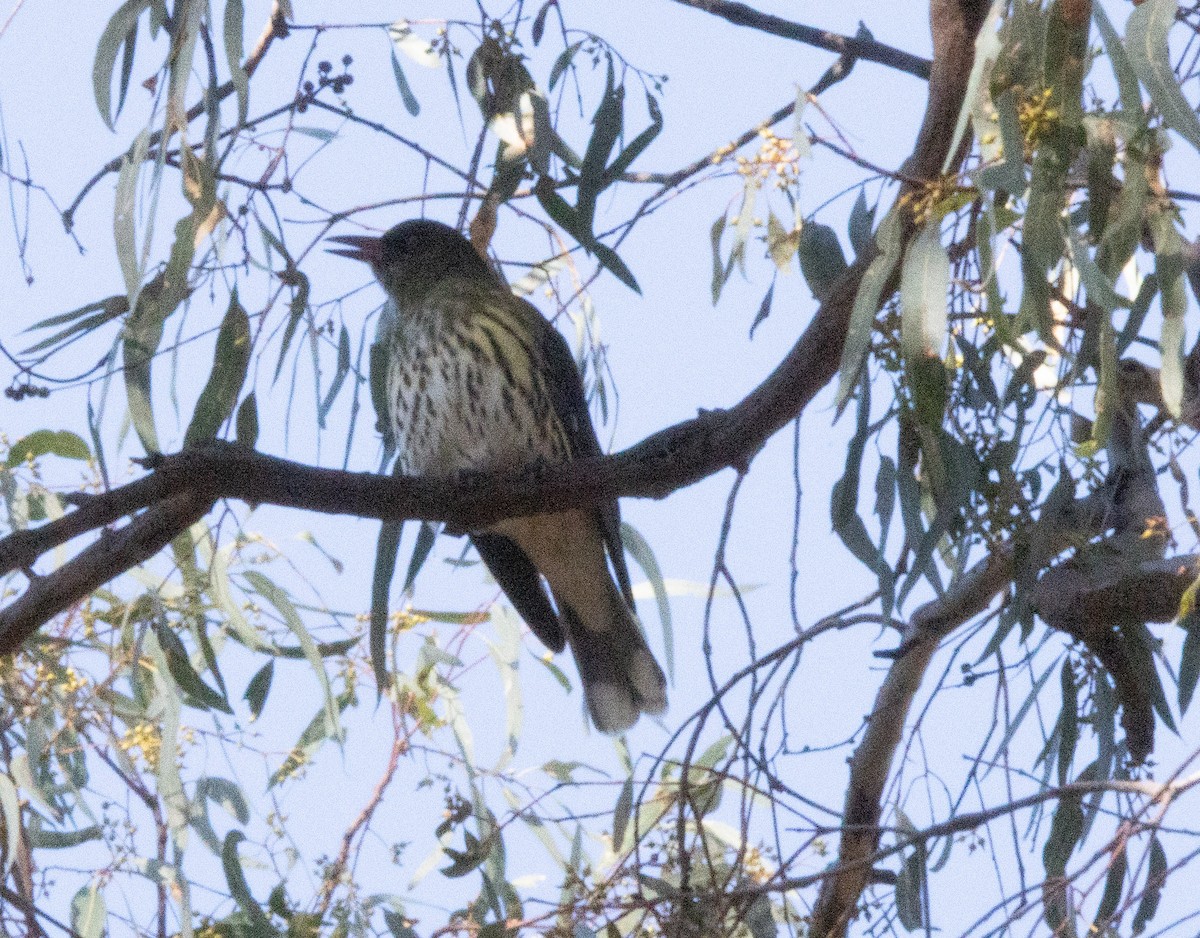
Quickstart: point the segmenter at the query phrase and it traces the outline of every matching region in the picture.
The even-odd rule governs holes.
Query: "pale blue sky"
[[[808,322],[816,304],[798,274],[779,280],[771,317],[749,341],[746,333],[771,276],[768,263],[755,258],[748,283],[735,276],[716,309],[711,305],[709,229],[713,219],[740,196],[739,179],[733,174],[687,193],[639,225],[621,250],[643,287],[640,298],[608,276],[591,290],[620,399],[619,419],[600,433],[619,449],[700,409],[732,404],[766,375]],[[834,57],[789,41],[739,28],[664,0],[629,3],[565,1],[571,26],[598,31],[635,65],[670,76],[662,100],[666,129],[634,169],[673,170],[741,132],[815,82]],[[98,165],[123,150],[138,129],[146,103],[139,68],[116,135],[104,128],[91,98],[92,51],[112,4],[75,5],[69,31],[56,27],[61,11],[43,1],[27,0],[0,43],[0,97],[12,161],[17,139],[26,146],[33,175],[65,205]],[[9,343],[29,323],[122,288],[111,237],[112,178],[93,191],[76,222],[88,253],[81,258],[36,195],[29,256],[36,282],[27,288],[15,262],[11,230],[0,234],[0,269],[8,300],[0,334]],[[740,494],[728,564],[746,592],[760,653],[790,637],[788,557],[792,537],[791,430],[779,434],[757,458]],[[803,504],[799,559],[799,620],[805,625],[870,591],[874,583],[829,532],[828,491],[841,473],[849,419],[834,427],[827,393],[808,409],[801,432]],[[819,748],[843,740],[859,727],[883,670],[871,651],[896,644],[869,625],[825,637],[806,651],[787,700],[794,746]],[[409,118],[392,81],[384,32],[333,31],[325,35],[316,59],[353,54],[355,80],[347,99],[365,117],[383,119],[461,164],[468,153],[443,73],[404,63],[423,113]],[[354,717],[344,758],[328,747],[307,780],[287,791],[282,807],[297,821],[308,857],[330,852],[380,772],[390,737],[387,721],[367,708]],[[263,509],[247,525],[266,532],[317,582],[330,606],[367,609],[376,524]],[[910,148],[924,102],[923,82],[862,62],[851,77],[821,98],[823,109],[862,157],[895,168]],[[667,577],[706,583],[732,473],[726,472],[659,502],[624,502],[624,516],[647,536]],[[422,167],[403,148],[351,129],[304,173],[302,190],[335,210],[420,192]],[[620,774],[610,742],[584,730],[578,695],[567,697],[528,654],[520,663],[525,703],[523,744],[516,765],[534,768],[549,758],[582,760]],[[760,3],[759,8],[839,32],[853,33],[861,18],[881,41],[928,56],[927,5],[907,0],[885,4],[848,0],[838,3]],[[992,716],[989,691],[948,692],[928,714],[920,757],[954,779]],[[701,598],[677,597],[673,603],[677,666],[665,727],[668,732],[709,697],[700,648]],[[413,599],[417,607],[468,610],[495,594],[475,570],[451,571],[439,559],[459,556],[460,542],[443,540]],[[417,756],[376,820],[382,840],[415,840],[407,859],[416,864],[431,846],[430,823],[411,823],[440,800],[436,785],[410,807],[403,789],[424,773]],[[313,711],[313,683],[301,664],[279,670],[263,726],[285,750]],[[474,4],[445,2],[324,4],[295,0],[297,22],[310,23],[325,15],[376,23],[409,17],[472,15]],[[462,686],[483,764],[500,751],[503,708],[487,661]],[[956,907],[955,891],[978,876],[995,877],[983,852],[958,851],[955,873],[932,880],[934,923],[954,934],[983,910]],[[80,430],[81,390],[6,408],[2,428],[12,438],[39,426]],[[808,213],[863,177],[863,171],[819,147],[804,168],[802,207]],[[802,792],[840,809],[846,747],[788,762]],[[726,676],[746,664],[745,635],[733,602],[718,598],[713,621],[716,672]],[[317,254],[306,267],[320,302],[368,282],[366,271]],[[265,450],[283,455],[284,382],[272,391],[268,365],[257,376]],[[273,48],[253,87],[292,82],[309,34],[299,33]],[[286,454],[303,461],[318,458],[305,370]],[[498,242],[501,256],[534,259],[544,245],[503,215]],[[555,888],[557,873],[540,849],[518,838],[509,874],[546,873]],[[340,465],[347,408],[343,397],[319,448],[324,464]],[[340,310],[352,334],[381,297],[371,284]],[[373,469],[378,450],[368,417],[360,425],[351,468]],[[657,752],[668,733],[647,719],[630,736],[635,751]],[[347,565],[340,577],[293,533],[306,528]],[[915,820],[944,815],[945,800],[933,786],[913,798]],[[163,398],[164,438],[180,440],[197,388],[184,393],[178,426]],[[843,234],[853,191],[818,216]],[[617,222],[641,192],[600,203],[603,217]],[[266,297],[261,278],[250,277],[242,300],[253,313]],[[267,4],[247,2],[247,42],[256,38]],[[382,229],[408,215],[394,206],[361,219]],[[654,648],[662,649],[653,602],[639,606]],[[181,358],[182,375],[210,359],[202,342]],[[425,886],[447,903],[475,882]],[[401,893],[404,880],[383,869],[366,877]],[[631,89],[630,126],[641,129],[640,95]],[[904,790],[917,792],[924,766],[914,763]],[[795,872],[817,870],[827,859],[805,856]],[[251,112],[277,98],[254,91]],[[330,115],[309,114],[311,125],[336,126]],[[809,113],[817,133],[833,133],[821,116]],[[214,316],[196,296],[192,316]],[[616,800],[616,785],[596,799],[601,806]],[[535,57],[534,74],[543,80],[549,65]],[[452,222],[458,204],[447,204],[439,217]],[[113,460],[115,480],[125,475],[124,459]],[[160,237],[170,233],[170,212],[159,222]],[[251,781],[247,797],[262,801]],[[872,497],[864,485],[864,516]],[[102,351],[89,345],[87,363]],[[865,189],[873,203],[880,185]]]

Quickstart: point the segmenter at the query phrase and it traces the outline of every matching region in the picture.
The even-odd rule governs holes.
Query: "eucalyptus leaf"
[[[100,887],[94,884],[80,888],[71,901],[71,928],[81,938],[99,938],[103,933],[107,919],[107,910]]]
[[[122,46],[133,42],[138,20],[143,12],[150,7],[151,0],[126,0],[118,8],[108,22],[100,38],[93,68],[93,86],[96,103],[101,116],[107,126],[113,130],[115,115],[112,110],[111,85],[118,52]]]
[[[1200,149],[1200,120],[1192,106],[1184,96],[1172,65],[1167,33],[1175,23],[1179,8],[1177,0],[1146,0],[1134,8],[1127,22],[1125,43],[1130,63],[1167,125],[1184,137],[1193,148]]]
[[[6,462],[7,468],[14,468],[26,462],[36,460],[45,455],[53,455],[72,460],[88,460],[92,455],[87,443],[75,433],[68,431],[39,430],[23,437],[10,446]]]
[[[259,936],[269,936],[275,933],[265,912],[253,897],[243,871],[241,859],[238,852],[238,845],[246,839],[243,833],[235,830],[228,833],[224,840],[221,857],[222,865],[229,890],[229,895],[248,918],[254,935]]]
[[[220,428],[232,415],[247,374],[252,350],[249,319],[234,290],[218,333],[211,372],[199,399],[185,436],[185,445],[192,445],[216,437]]]

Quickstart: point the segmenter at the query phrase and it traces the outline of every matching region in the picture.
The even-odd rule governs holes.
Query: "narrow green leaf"
[[[1051,830],[1043,849],[1043,862],[1046,873],[1046,886],[1043,892],[1043,916],[1048,926],[1057,934],[1074,935],[1074,911],[1068,899],[1065,878],[1066,865],[1082,836],[1084,821],[1080,795],[1073,794],[1060,797],[1051,825]]]
[[[572,63],[574,56],[584,44],[582,40],[570,45],[557,57],[551,69],[548,82],[548,90],[553,91],[556,84],[566,70]]]
[[[1140,117],[1143,111],[1143,105],[1137,76],[1119,36],[1108,17],[1102,4],[1092,4],[1092,14],[1104,44],[1110,65],[1116,78],[1123,112],[1130,117]]]
[[[756,204],[761,186],[760,180],[753,176],[748,176],[743,187],[742,201],[736,218],[733,223],[733,238],[730,250],[729,263],[731,267],[736,264],[744,277],[746,273],[745,262],[747,245],[754,226]]]
[[[874,513],[878,516],[881,532],[881,543],[885,545],[891,524],[896,500],[897,467],[895,462],[890,456],[884,455],[880,457],[880,463],[875,482],[875,498]]]
[[[1123,159],[1123,182],[1111,208],[1096,256],[1097,264],[1110,280],[1115,280],[1139,246],[1146,224],[1147,207],[1151,202],[1146,160],[1146,146],[1140,144],[1125,147]]]
[[[5,835],[4,874],[6,875],[17,859],[22,823],[18,794],[15,784],[8,774],[0,773],[0,812],[3,818]]]
[[[63,850],[75,848],[85,843],[101,839],[103,832],[99,825],[93,825],[75,830],[55,830],[44,827],[40,818],[31,818],[27,833],[30,846],[34,849],[44,849]]]
[[[319,649],[286,592],[262,573],[252,570],[244,572],[245,579],[251,583],[255,591],[275,607],[288,627],[296,636],[305,657],[321,685],[325,702],[325,712],[330,734],[340,740],[342,735],[338,716],[339,712],[322,659]]]
[[[534,46],[539,45],[543,36],[547,16],[551,7],[557,5],[557,0],[545,0],[535,16],[531,30],[531,36]]]
[[[192,75],[192,65],[202,19],[210,5],[204,0],[177,0],[172,6],[171,48],[168,59],[169,73],[167,96],[168,120],[183,122],[187,109],[186,94]]]
[[[191,421],[185,435],[185,446],[215,438],[220,428],[232,414],[244,383],[250,361],[251,345],[250,327],[248,315],[240,303],[235,289],[218,333],[211,373],[198,401]]]
[[[154,313],[145,312],[132,315],[126,322],[123,334],[122,351],[124,378],[130,419],[145,450],[149,453],[160,452],[152,405],[152,362],[163,335],[163,322]],[[146,298],[147,290],[142,290],[142,299]]]
[[[1181,603],[1181,614],[1178,624],[1186,633],[1181,652],[1178,669],[1177,696],[1180,714],[1185,713],[1193,697],[1200,674],[1200,611],[1196,607],[1195,596],[1198,584],[1194,582],[1185,595],[1184,602],[1191,598],[1186,611],[1183,610],[1184,603]]]
[[[1022,231],[1021,267],[1024,287],[1018,319],[1021,331],[1036,330],[1043,341],[1051,341],[1053,325],[1050,310],[1049,275],[1063,256],[1066,243],[1061,216],[1064,204],[1067,168],[1057,152],[1047,144],[1035,152]]]
[[[411,595],[418,575],[429,555],[436,540],[437,531],[434,525],[427,522],[422,522],[408,566],[402,592],[407,595]]]
[[[613,86],[613,69],[610,61],[605,93],[592,119],[593,131],[584,154],[578,182],[577,210],[582,224],[588,231],[592,231],[596,200],[606,184],[605,171],[612,150],[623,131],[624,86]]]
[[[801,271],[815,298],[822,302],[828,297],[833,287],[846,270],[848,265],[836,232],[829,226],[809,220],[802,227],[797,248]]]
[[[1184,392],[1184,357],[1185,319],[1188,303],[1184,277],[1183,242],[1171,211],[1158,210],[1151,213],[1149,221],[1155,249],[1156,274],[1160,290],[1163,321],[1160,337],[1160,384],[1167,410],[1177,418],[1181,415]]]
[[[244,0],[226,0],[224,15],[224,47],[231,80],[237,97],[238,113],[238,127],[245,125],[248,109],[249,81],[248,76],[241,63],[243,51],[244,17]]]
[[[1118,907],[1123,891],[1128,865],[1127,845],[1120,842],[1114,855],[1110,861],[1103,894],[1092,926],[1088,933],[1092,935],[1102,935],[1110,933],[1111,920]]]
[[[209,801],[215,802],[230,816],[244,826],[249,821],[249,809],[242,791],[235,783],[220,777],[206,776],[199,779],[195,787],[194,796],[188,807],[188,822],[199,835],[202,840],[217,857],[221,856],[223,847],[214,830],[209,815]]]
[[[839,411],[844,408],[859,381],[859,376],[867,356],[876,315],[884,286],[891,277],[901,257],[903,228],[899,211],[893,207],[880,223],[876,236],[879,253],[872,260],[862,277],[852,310],[839,371],[839,385],[835,404]]]
[[[101,938],[107,919],[107,909],[100,888],[96,885],[90,885],[81,888],[74,896],[71,903],[71,928],[81,938]]]
[[[1142,933],[1148,924],[1156,915],[1161,898],[1162,888],[1166,881],[1167,869],[1167,858],[1157,835],[1152,835],[1150,846],[1147,876],[1142,898],[1136,911],[1132,926],[1132,934],[1136,936]]]
[[[1101,269],[1095,261],[1083,240],[1078,234],[1073,232],[1070,237],[1071,261],[1079,272],[1081,281],[1087,292],[1087,299],[1101,308],[1105,313],[1110,314],[1119,308],[1127,308],[1131,306],[1130,300],[1118,294],[1113,283]]]
[[[713,222],[710,234],[712,253],[713,270],[711,287],[712,301],[715,306],[719,300],[720,294],[732,271],[732,264],[724,261],[721,256],[721,243],[727,223],[727,216],[723,214]]]
[[[141,283],[142,271],[137,252],[135,216],[137,185],[141,168],[146,159],[149,145],[149,129],[143,129],[138,135],[127,154],[123,157],[118,175],[114,204],[113,230],[115,248],[130,303],[136,299]]]
[[[756,329],[769,317],[773,302],[773,296],[776,283],[774,276],[771,283],[760,304],[755,316],[751,323],[749,331],[749,337],[752,341]]]
[[[553,181],[544,176],[534,188],[535,194],[542,207],[553,221],[574,237],[581,244],[593,240],[590,230],[584,228],[576,211],[555,189]]]
[[[248,684],[243,697],[247,702],[253,719],[258,719],[262,712],[272,683],[275,664],[274,660],[270,660],[261,668],[257,671]]]
[[[930,221],[908,245],[901,272],[900,289],[901,321],[901,349],[915,409],[920,423],[935,433],[941,428],[945,406],[945,370],[941,361],[947,334],[950,264],[948,254],[941,243],[939,225]]]
[[[40,341],[22,350],[22,355],[31,355],[53,347],[60,350],[70,343],[66,340],[74,341],[73,337],[79,338],[116,319],[128,309],[126,297],[120,297],[126,304],[123,308],[113,307],[119,311],[103,310],[90,316],[86,316],[47,338]]]
[[[499,773],[509,766],[517,750],[523,721],[524,709],[518,671],[520,654],[522,647],[522,623],[511,609],[498,605],[492,617],[498,639],[495,643],[489,642],[489,651],[496,665],[504,694],[505,710],[505,745],[493,768],[494,772]]]
[[[637,294],[641,295],[641,289],[631,270],[612,248],[600,241],[593,241],[590,247],[602,265],[612,273],[623,283]]]
[[[276,934],[266,914],[253,897],[245,878],[237,846],[246,838],[242,832],[235,830],[229,832],[225,837],[221,855],[223,868],[230,895],[249,920],[252,934],[266,936]]]
[[[393,47],[391,51],[391,62],[395,81],[405,107],[409,114],[414,117],[420,114],[420,106],[407,80],[400,62]]]
[[[612,846],[614,851],[620,852],[624,849],[626,829],[631,816],[633,799],[633,777],[628,777],[622,785],[613,813]]]
[[[875,208],[868,209],[864,191],[861,187],[851,211],[848,221],[847,231],[851,245],[856,257],[860,255],[868,248],[871,243],[875,212]]]
[[[533,658],[549,671],[551,675],[568,695],[572,690],[572,685],[570,680],[562,669],[557,666],[553,661],[542,655],[535,655]]]
[[[192,665],[185,647],[171,628],[156,621],[153,627],[166,658],[166,662],[171,676],[180,689],[186,696],[187,702],[202,709],[215,709],[231,714],[232,710],[224,696],[206,685]]]
[[[101,300],[95,301],[73,310],[46,318],[23,330],[28,332],[76,321],[89,313],[100,311],[106,311],[111,319],[128,311],[128,298],[123,295],[114,295]]]
[[[921,928],[923,924],[922,883],[924,876],[923,861],[918,851],[914,851],[905,858],[896,881],[895,890],[897,915],[902,925],[910,932]]]
[[[1009,744],[1040,695],[1041,691],[1054,672],[1055,666],[1051,663],[1033,684],[1029,693],[1007,726],[1004,736],[994,750],[998,757],[1006,752]]]
[[[939,226],[931,222],[924,227],[908,246],[901,273],[900,296],[902,317],[901,332],[902,353],[909,364],[928,358],[941,358],[947,335],[948,292],[950,273],[949,255],[941,244]]]
[[[138,18],[150,5],[150,0],[126,0],[111,17],[100,37],[93,68],[93,90],[100,115],[109,128],[113,129],[115,116],[112,112],[111,85],[118,52],[122,45],[134,41],[130,34],[136,31]]]
[[[243,400],[238,408],[235,421],[236,443],[252,450],[256,444],[259,432],[259,425],[255,392],[251,391]]]
[[[318,655],[322,658],[337,657],[343,656],[358,643],[360,639],[356,636],[333,642],[324,642],[316,643],[315,647]],[[306,657],[304,649],[297,646],[275,646],[268,651],[280,657],[298,660]]]
[[[1077,453],[1084,458],[1093,455],[1107,443],[1112,426],[1114,407],[1119,407],[1118,360],[1111,314],[1100,311],[1099,360],[1099,381],[1095,399],[1096,418],[1093,423],[1091,439],[1076,447]]]
[[[959,150],[960,144],[973,115],[978,113],[977,102],[983,97],[987,97],[993,66],[1002,53],[1002,43],[997,24],[1007,5],[1005,0],[993,0],[986,18],[976,34],[974,59],[957,119],[941,171],[945,173],[951,170],[955,154]],[[977,127],[976,133],[983,134]]]
[[[1167,125],[1184,137],[1193,148],[1200,149],[1200,120],[1183,94],[1173,68],[1168,43],[1168,34],[1175,21],[1179,9],[1177,0],[1148,0],[1135,7],[1128,20],[1126,28],[1126,45],[1131,66],[1149,93],[1154,104],[1162,114]]]
[[[350,337],[347,328],[343,324],[339,337],[338,356],[335,374],[325,398],[318,409],[318,424],[324,430],[326,419],[350,371],[351,363]]]
[[[296,744],[277,770],[268,779],[268,788],[272,788],[289,778],[310,762],[315,752],[329,739],[339,739],[341,734],[340,721],[331,725],[327,710],[323,706],[315,714],[300,735]],[[351,699],[349,693],[342,692],[336,699],[337,713],[342,713],[349,704]]]
[[[336,131],[326,128],[307,126],[293,126],[290,131],[319,140],[325,143],[333,141],[338,135]]]
[[[1058,722],[1059,733],[1058,770],[1058,781],[1060,786],[1066,785],[1079,736],[1078,691],[1070,659],[1065,657],[1060,673],[1060,680],[1062,696],[1062,706]]]
[[[234,597],[228,571],[229,561],[237,545],[231,543],[217,551],[212,558],[209,571],[211,595],[218,608],[225,614],[229,628],[238,641],[250,649],[258,651],[267,651],[271,648],[259,635],[246,619],[242,612],[241,607]]]
[[[84,440],[74,433],[66,431],[39,430],[25,436],[11,446],[6,462],[7,468],[14,468],[28,461],[37,459],[44,455],[52,454],[64,458],[78,460],[88,460],[91,456],[91,452]]]
[[[386,522],[381,525],[377,546],[372,585],[371,612],[369,627],[369,652],[377,686],[380,693],[390,687],[391,677],[387,666],[386,649],[389,615],[389,601],[390,589],[395,570],[403,527],[403,523]]]
[[[647,107],[652,123],[636,137],[622,150],[605,171],[606,184],[614,181],[622,175],[629,167],[649,146],[663,129],[664,123],[663,114],[655,97],[647,92]]]
[[[272,382],[278,380],[286,355],[298,328],[308,311],[308,303],[310,292],[310,282],[307,275],[298,270],[292,269],[291,274],[295,282],[295,292],[289,306],[289,319],[285,328],[279,355],[273,375]],[[291,262],[285,252],[284,257],[290,266]],[[267,230],[262,228],[264,235],[270,234]],[[282,244],[278,247],[282,251]]]
[[[645,574],[654,592],[663,635],[663,642],[668,674],[674,681],[674,641],[671,609],[668,594],[660,566],[649,543],[635,527],[623,521],[620,527],[621,538],[624,548],[632,557]]]

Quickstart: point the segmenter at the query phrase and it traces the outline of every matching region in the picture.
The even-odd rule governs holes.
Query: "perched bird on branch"
[[[508,470],[602,454],[589,414],[580,375],[565,340],[532,305],[514,295],[492,267],[455,229],[433,221],[413,220],[398,224],[380,238],[354,235],[330,239],[348,247],[332,252],[368,263],[396,307],[396,315],[383,322],[377,342],[378,359],[385,374],[386,400],[381,418],[397,444],[399,465],[406,474],[449,478],[465,471]],[[634,724],[641,713],[659,714],[666,709],[665,679],[645,640],[635,617],[616,500],[582,508],[510,519],[470,535],[475,548],[518,612],[545,646],[557,652],[569,644],[575,656],[592,722],[603,732],[618,733]]]

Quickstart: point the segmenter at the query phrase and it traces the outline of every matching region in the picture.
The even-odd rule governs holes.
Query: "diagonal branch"
[[[868,882],[870,863],[862,861],[877,851],[880,833],[881,798],[909,708],[938,643],[933,637],[929,641],[905,642],[907,651],[895,662],[879,692],[862,742],[852,758],[838,862],[843,872],[824,880],[811,916],[809,934],[814,938],[841,938],[857,912],[859,899]],[[926,111],[913,153],[904,166],[905,172],[920,178],[932,178],[941,171],[965,95],[975,55],[975,40],[990,5],[984,0],[931,0],[930,11],[934,53]],[[966,576],[956,598],[964,612],[988,602],[1000,583],[1006,582],[1011,559],[992,557],[977,569],[977,577]],[[915,613],[909,634],[917,634],[923,613],[936,620],[939,607],[933,603]],[[931,637],[938,630],[930,624]],[[958,160],[965,154],[960,146]]]
[[[0,612],[0,655],[12,654],[38,626],[93,592],[118,575],[153,557],[177,536],[205,515],[213,503],[195,492],[185,490],[171,495],[161,503],[145,511],[132,522],[115,533],[107,533],[51,575],[34,577],[24,594]]]
[[[878,63],[922,79],[930,78],[931,63],[926,59],[863,36],[847,36],[787,20],[758,10],[734,0],[675,0],[675,2],[722,18],[736,25],[746,26],[780,37],[797,41],[843,55]]]

